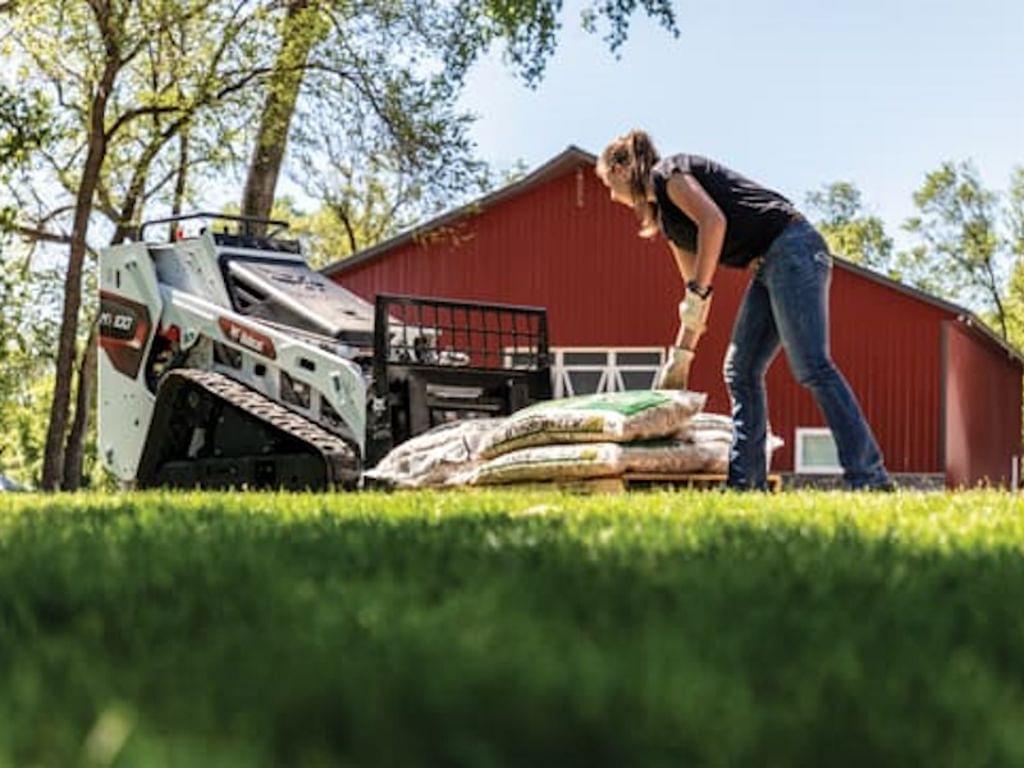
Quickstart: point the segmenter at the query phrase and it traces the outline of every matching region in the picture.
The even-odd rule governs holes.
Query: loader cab
[[[146,223],[138,234],[141,240],[145,227],[170,222],[174,228],[171,247],[184,238],[187,224],[199,239],[205,242],[205,251],[211,251],[232,309],[242,314],[332,340],[355,349],[373,349],[374,309],[372,305],[309,267],[302,253],[300,243],[282,235],[288,226],[286,222],[212,213],[195,213]]]
[[[268,248],[249,248],[236,246],[233,239],[214,234],[218,260],[234,309],[240,313],[271,322],[326,336],[347,345],[369,349],[373,343],[373,306],[309,267],[300,253]]]

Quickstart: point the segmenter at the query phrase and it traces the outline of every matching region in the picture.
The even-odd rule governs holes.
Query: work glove
[[[678,347],[673,347],[668,360],[660,370],[655,382],[655,389],[678,389],[683,390],[687,389],[690,369],[695,354],[694,350]]]
[[[685,328],[700,334],[705,330],[705,322],[710,309],[711,297],[703,298],[691,290],[687,290],[683,299],[679,304],[678,308],[681,325]]]

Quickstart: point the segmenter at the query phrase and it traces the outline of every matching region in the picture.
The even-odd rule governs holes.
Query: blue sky
[[[597,152],[611,137],[635,125],[649,130],[662,153],[687,152],[706,154],[802,203],[807,191],[839,178],[857,183],[870,210],[882,217],[899,242],[899,225],[912,211],[912,194],[928,172],[947,159],[973,159],[989,187],[1006,188],[1011,167],[1024,164],[1024,0],[910,0],[810,1],[703,0],[676,4],[682,36],[676,40],[647,19],[638,19],[617,61],[602,41],[579,30],[579,3],[567,2],[559,48],[536,91],[524,87],[494,54],[474,68],[461,103],[480,117],[473,131],[482,158],[502,168],[522,159],[532,168],[572,144]]]

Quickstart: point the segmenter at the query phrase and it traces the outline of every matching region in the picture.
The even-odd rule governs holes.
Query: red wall
[[[439,231],[417,243],[405,243],[383,256],[334,274],[341,283],[370,300],[380,291],[547,306],[553,346],[664,346],[670,344],[677,326],[676,305],[684,289],[667,246],[661,240],[643,241],[636,236],[636,223],[630,211],[612,202],[589,166],[583,165]],[[831,295],[832,354],[853,387],[880,442],[891,472],[942,472],[941,323],[951,313],[836,264]],[[701,342],[690,387],[709,392],[708,410],[728,412],[728,399],[720,371],[734,317],[750,273],[720,268],[715,279],[715,296],[708,332]],[[795,427],[825,425],[811,397],[793,379],[781,353],[768,374],[769,409],[773,430],[787,441],[772,463],[775,470],[792,470]]]
[[[971,487],[981,483],[1009,486],[1012,457],[1021,454],[1021,419],[1022,369],[1020,364],[980,338],[980,334],[958,323],[947,322],[944,334],[948,371],[945,410],[946,423],[947,485]]]

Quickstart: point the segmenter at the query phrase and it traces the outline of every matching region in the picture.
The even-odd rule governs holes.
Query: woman
[[[766,488],[765,450],[767,407],[764,375],[781,344],[798,381],[812,392],[832,431],[844,471],[844,483],[848,488],[890,490],[892,486],[876,441],[849,386],[829,356],[827,298],[832,263],[826,243],[789,200],[704,157],[682,154],[660,159],[648,135],[636,129],[610,143],[598,160],[596,172],[609,189],[612,200],[633,208],[640,222],[640,237],[664,234],[686,286],[679,310],[681,324],[671,356],[660,373],[657,388],[686,388],[696,347],[710,307],[713,277],[718,266],[754,271],[734,325],[722,372],[731,397],[734,428],[728,476],[730,488]]]

